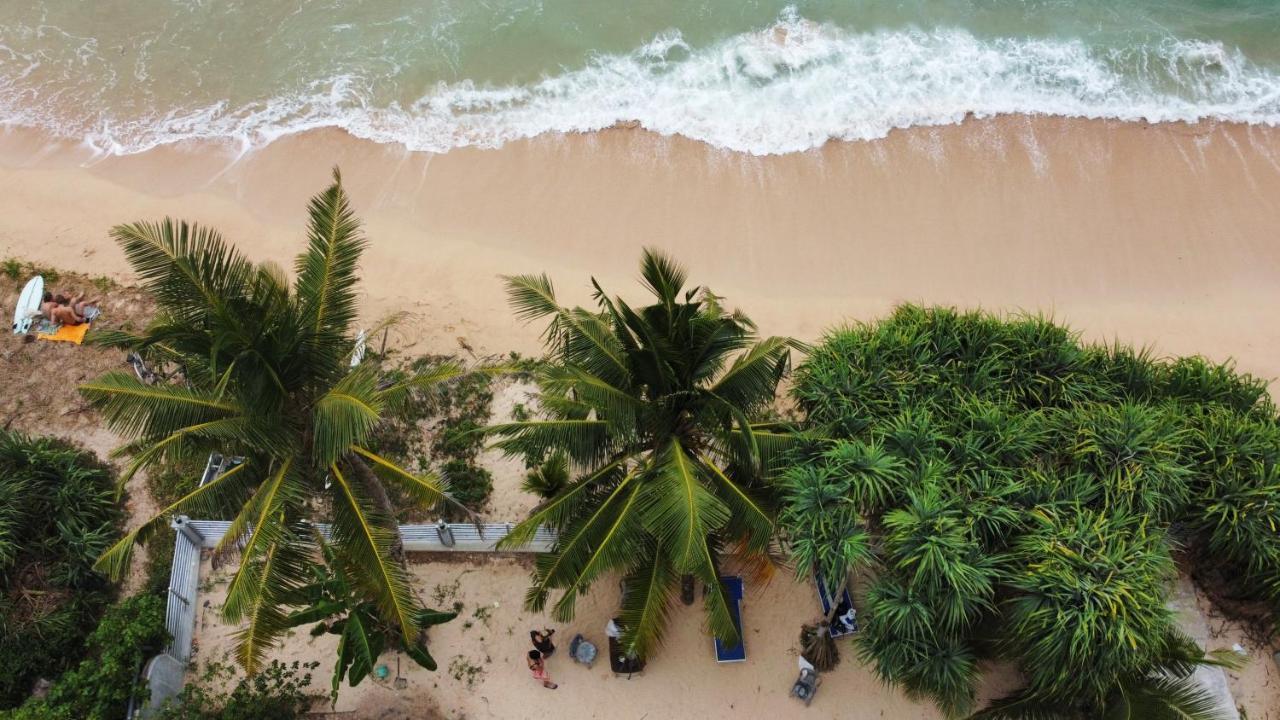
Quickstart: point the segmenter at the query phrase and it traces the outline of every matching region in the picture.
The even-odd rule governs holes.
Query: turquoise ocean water
[[[360,137],[436,152],[459,146],[490,147],[542,133],[594,130],[630,120],[663,134],[678,134],[726,148],[759,154],[801,151],[834,139],[875,139],[895,128],[954,123],[965,117],[1017,113],[1153,121],[1214,119],[1280,124],[1280,0],[861,0],[794,2],[759,0],[122,0],[11,0],[0,4],[0,124],[41,128],[111,153],[129,153],[193,138],[222,138],[253,147],[290,132],[339,126]]]

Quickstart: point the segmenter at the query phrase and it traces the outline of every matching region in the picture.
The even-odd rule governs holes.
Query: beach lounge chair
[[[736,646],[726,646],[719,638],[714,639],[714,644],[717,662],[722,663],[742,662],[746,660],[745,640],[741,618],[741,607],[744,595],[744,583],[742,578],[737,576],[722,577],[720,578],[729,606],[729,610],[740,639]]]
[[[200,480],[199,485],[201,487],[226,471],[231,469],[239,465],[244,462],[244,457],[226,457],[219,453],[215,452],[210,454]]]
[[[833,639],[843,637],[857,631],[858,627],[856,621],[849,623],[842,620],[854,606],[848,587],[844,588],[834,616],[832,614],[832,600],[826,584],[821,577],[815,576],[816,583],[824,617],[833,617],[828,631]]]
[[[624,675],[629,679],[634,675],[642,673],[646,662],[637,658],[629,656],[623,651],[617,637],[608,637],[610,668],[615,675]]]

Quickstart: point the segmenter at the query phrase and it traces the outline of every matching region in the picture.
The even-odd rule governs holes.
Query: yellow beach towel
[[[77,345],[82,344],[91,325],[90,323],[84,323],[77,325],[60,325],[55,332],[47,334],[43,333],[38,334],[38,338],[42,340],[57,342],[69,342]]]

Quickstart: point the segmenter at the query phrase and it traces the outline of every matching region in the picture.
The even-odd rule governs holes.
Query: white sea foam
[[[959,29],[858,32],[817,24],[786,12],[774,26],[705,47],[691,47],[677,31],[666,31],[627,55],[597,55],[584,66],[519,86],[486,86],[464,81],[438,85],[411,104],[376,105],[371,99],[375,79],[348,74],[319,81],[295,95],[235,106],[219,103],[122,120],[104,111],[75,127],[27,97],[9,97],[0,84],[0,122],[37,125],[78,135],[104,153],[130,153],[194,138],[231,138],[251,149],[286,134],[322,127],[340,127],[359,137],[434,152],[464,146],[490,147],[546,133],[591,131],[630,121],[662,134],[683,136],[754,155],[804,151],[832,139],[861,140],[879,138],[896,128],[950,124],[966,118],[1016,113],[1158,122],[1211,120],[1280,125],[1280,74],[1217,42],[1173,39],[1121,49],[1096,49],[1080,41],[1019,38],[984,39]]]

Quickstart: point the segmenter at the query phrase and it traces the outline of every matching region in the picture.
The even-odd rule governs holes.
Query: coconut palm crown
[[[596,310],[561,307],[546,275],[507,277],[509,299],[519,318],[529,321],[550,318],[545,337],[550,359],[538,371],[540,417],[489,428],[500,438],[496,446],[510,453],[538,459],[554,451],[565,451],[579,475],[542,504],[503,541],[505,548],[526,544],[537,528],[546,524],[559,532],[554,550],[539,557],[525,604],[541,612],[553,591],[561,591],[553,610],[561,621],[572,619],[576,600],[598,579],[616,573],[623,577],[621,645],[633,656],[644,658],[660,641],[674,592],[684,575],[694,576],[706,586],[705,603],[711,631],[729,644],[739,640],[719,578],[720,552],[731,548],[760,559],[773,538],[773,511],[761,484],[765,466],[785,436],[756,421],[772,405],[778,383],[789,368],[792,340],[775,337],[759,339],[748,317],[724,309],[719,298],[704,288],[685,289],[686,272],[665,255],[646,249],[641,263],[642,279],[655,301],[641,308],[608,296],[593,279]]]
[[[104,334],[102,342],[140,352],[157,362],[181,369],[181,381],[147,384],[127,373],[110,373],[81,387],[82,394],[101,411],[108,427],[132,440],[122,451],[133,456],[120,480],[121,486],[141,469],[218,452],[245,460],[192,491],[132,531],[100,558],[98,567],[117,577],[127,569],[133,545],[149,540],[177,512],[234,519],[218,550],[240,552],[240,565],[231,579],[223,612],[225,620],[241,624],[237,660],[252,673],[273,641],[288,629],[287,608],[307,581],[314,553],[312,518],[331,523],[332,542],[352,559],[353,584],[374,601],[380,615],[419,663],[434,668],[420,641],[419,604],[411,592],[384,482],[419,503],[434,504],[445,496],[437,477],[413,473],[369,449],[369,440],[382,418],[397,411],[412,391],[460,373],[452,364],[396,381],[381,377],[376,363],[352,364],[358,262],[366,243],[336,170],[333,183],[310,201],[306,251],[297,257],[292,287],[278,266],[251,263],[214,230],[172,220],[118,226],[111,231],[146,289],[158,300],[158,316],[143,332]]]

